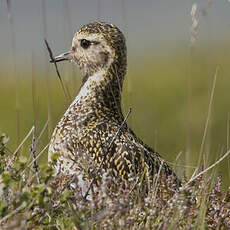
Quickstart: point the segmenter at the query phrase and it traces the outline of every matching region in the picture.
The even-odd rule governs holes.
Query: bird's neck
[[[91,76],[86,76],[83,78],[83,82],[79,92],[71,106],[78,107],[82,107],[81,111],[88,110],[93,111],[97,114],[102,113],[114,115],[116,119],[123,119],[121,108],[121,96],[123,80],[123,76],[119,73],[114,70],[113,66],[112,66],[106,70],[101,70],[97,72]]]

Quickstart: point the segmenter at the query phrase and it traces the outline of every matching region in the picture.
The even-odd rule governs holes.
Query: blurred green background
[[[40,140],[38,148],[42,149],[48,142],[53,129],[68,106],[53,65],[49,64],[49,59],[44,44],[43,38],[47,38],[54,53],[58,54],[69,49],[74,31],[82,25],[95,20],[109,21],[119,26],[127,37],[128,57],[128,72],[125,82],[123,96],[123,104],[124,114],[131,106],[133,110],[129,118],[129,124],[144,141],[153,147],[170,162],[174,162],[179,153],[177,172],[181,176],[186,170],[188,177],[196,167],[200,154],[205,168],[213,163],[229,149],[230,115],[230,43],[230,3],[226,1],[197,1],[197,8],[194,16],[198,23],[196,27],[190,13],[194,2],[188,1],[139,1],[135,0],[105,1],[75,1],[71,0],[49,1],[23,1],[2,1],[0,7],[0,59],[0,132],[5,132],[10,136],[9,149],[13,152],[35,123],[38,135],[48,119],[48,127]],[[76,66],[68,63],[60,63],[59,68],[64,83],[73,99],[76,95],[82,79]],[[219,166],[217,171],[222,173],[226,188],[230,183],[229,156]],[[204,140],[204,147],[201,152],[201,146],[207,119],[215,72],[216,81],[209,122],[207,128],[207,134]],[[21,152],[25,154],[29,153],[30,138],[23,147]],[[46,162],[46,155],[42,156],[41,162]],[[196,41],[191,43],[192,36]]]

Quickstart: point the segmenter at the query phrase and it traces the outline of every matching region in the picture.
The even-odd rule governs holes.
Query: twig
[[[48,125],[48,119],[47,121],[43,127],[42,130],[36,140],[36,144],[35,142],[36,146],[37,144],[40,139],[42,135],[46,129]],[[36,160],[39,158],[42,153],[46,150],[49,145],[50,144],[47,144],[40,153],[36,156]],[[32,156],[30,154],[30,157],[27,162],[28,165],[29,163],[29,165],[25,167],[29,168],[34,162],[34,160],[31,161],[33,162],[28,163],[30,160]],[[26,169],[24,169],[24,172],[23,170],[22,174],[24,173]]]
[[[33,128],[33,136],[32,140],[31,151],[33,158],[33,167],[35,170],[35,174],[37,179],[37,183],[40,184],[40,182],[38,170],[38,166],[36,160],[36,143],[35,132],[36,130],[34,125]]]
[[[23,175],[27,168],[28,168],[29,170],[32,164],[34,164],[34,161],[38,160],[38,159],[44,152],[48,147],[49,145],[48,143],[42,150],[36,157],[36,158],[31,161],[33,162],[30,162],[28,166],[25,167],[28,167],[23,170],[22,175]]]
[[[106,154],[104,154],[103,158],[96,172],[96,176],[97,175],[103,164],[105,160],[107,155],[111,148],[113,144],[120,132],[127,120],[131,112],[131,108],[129,108],[129,110],[120,126],[119,127],[117,131],[113,137],[108,147],[107,148]],[[91,188],[95,180],[95,177],[94,177],[90,184],[88,189],[87,190],[85,196],[84,194],[84,198],[85,200],[88,195],[89,191]]]
[[[44,39],[47,49],[48,50],[51,61],[54,63],[56,71],[57,74],[59,79],[61,82],[63,89],[64,91],[64,88],[61,76],[59,71],[57,65],[56,61],[54,57],[51,49],[49,45],[47,40],[45,39]]]
[[[184,152],[180,151],[177,155],[176,160],[175,158],[175,162],[177,162],[182,154]]]
[[[198,168],[197,166],[194,170],[194,171],[191,177],[192,178],[195,176],[198,170]]]
[[[176,160],[175,158],[175,163],[173,165],[173,170],[175,170],[175,168],[177,165],[177,163],[179,159],[183,152],[181,150],[177,155]]]
[[[31,134],[33,131],[34,125],[29,132],[19,145],[14,152],[12,158],[12,160],[10,160],[7,166],[8,168],[12,163],[13,162],[14,162],[17,156],[17,154],[19,150]]]
[[[61,76],[59,71],[57,65],[56,61],[54,57],[51,49],[46,39],[44,39],[47,49],[49,53],[50,58],[52,62],[52,64],[53,62],[55,66],[56,72],[60,81],[63,91],[67,101],[70,101],[70,96],[67,89],[67,92],[66,92]]]
[[[40,133],[38,137],[37,138],[37,142],[38,142],[45,131],[48,126],[49,121],[47,120]]]
[[[195,180],[202,175],[214,167],[226,158],[230,153],[230,148],[222,157],[213,164],[204,170],[200,172],[200,173],[195,176],[192,176],[190,180],[182,187],[182,189],[187,187],[188,185],[189,184],[193,181]]]
[[[180,186],[180,191],[181,191],[187,188],[189,184],[205,173],[209,170],[216,166],[218,164],[226,158],[230,153],[230,148],[220,159],[210,166],[195,176],[193,176],[197,172],[198,168],[196,168],[190,180],[184,185],[181,188]],[[174,197],[179,195],[178,194],[178,193],[175,193],[168,201],[169,204],[171,200],[176,198]]]

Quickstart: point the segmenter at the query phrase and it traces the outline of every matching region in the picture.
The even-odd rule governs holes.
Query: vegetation
[[[207,9],[197,9],[197,4],[193,4],[191,15],[190,41],[193,47],[188,48],[188,41],[180,42],[176,45],[162,43],[160,47],[144,47],[143,42],[139,44],[143,53],[135,53],[128,42],[129,56],[129,67],[123,94],[123,107],[125,112],[131,106],[133,111],[129,119],[129,124],[142,139],[157,150],[171,165],[182,180],[182,187],[178,190],[172,183],[174,178],[163,178],[159,181],[157,175],[147,194],[140,192],[141,184],[135,184],[135,190],[132,182],[125,189],[118,185],[109,190],[112,179],[103,174],[103,181],[91,199],[84,199],[79,191],[74,189],[71,185],[78,182],[67,177],[66,187],[62,183],[65,178],[56,178],[52,169],[47,164],[47,148],[52,130],[70,102],[66,100],[52,65],[48,67],[48,58],[44,54],[40,61],[36,57],[41,54],[32,55],[32,61],[24,65],[16,59],[16,40],[14,28],[14,15],[10,9],[10,1],[6,1],[8,5],[8,14],[13,54],[13,58],[7,64],[2,60],[0,71],[0,214],[0,229],[163,229],[230,229],[229,146],[230,137],[229,90],[230,81],[229,74],[229,38],[211,39],[213,33],[219,30],[209,31],[213,25],[201,21],[209,14],[211,1],[207,1]],[[66,64],[59,67],[65,87],[73,99],[81,83],[80,76]],[[45,1],[43,1],[42,14],[44,26],[43,37],[47,37],[45,15]],[[154,34],[148,33],[149,37],[154,39]],[[66,18],[70,18],[66,9]]]
[[[15,152],[13,156],[9,152],[6,146],[8,139],[6,135],[2,134],[0,140],[0,194],[1,198],[0,203],[0,223],[3,229],[96,229],[100,228],[107,229],[205,229],[225,229],[230,228],[230,188],[224,193],[221,188],[221,176],[215,177],[208,177],[203,174],[193,180],[183,179],[183,185],[178,191],[173,182],[175,178],[160,178],[156,175],[154,182],[147,194],[142,193],[140,189],[141,183],[135,184],[135,190],[131,181],[128,187],[123,188],[119,185],[115,185],[111,188],[112,179],[105,175],[103,175],[102,183],[94,193],[90,199],[85,199],[81,192],[77,189],[73,189],[72,184],[78,185],[78,180],[70,178],[68,182],[63,183],[64,177],[55,177],[53,170],[46,165],[40,167],[35,164],[36,158],[32,161],[28,158],[20,156]],[[53,162],[57,159],[58,155],[54,155]],[[35,151],[33,142],[31,152]]]

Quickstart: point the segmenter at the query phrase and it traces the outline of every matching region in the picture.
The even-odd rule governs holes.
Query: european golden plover
[[[100,166],[105,173],[109,173],[114,180],[118,180],[126,182],[130,178],[145,174],[151,179],[160,169],[164,175],[175,175],[159,154],[141,141],[127,125],[122,114],[121,105],[121,97],[122,87],[127,65],[127,55],[125,38],[121,31],[114,25],[101,22],[96,22],[85,25],[77,31],[73,38],[71,51],[55,57],[55,61],[57,62],[66,60],[78,65],[83,75],[82,85],[76,97],[65,113],[56,127],[52,136],[49,148],[49,159],[53,153],[60,153],[56,166],[57,173],[68,175],[77,175],[78,179],[85,181],[89,181],[96,176],[95,173]]]

